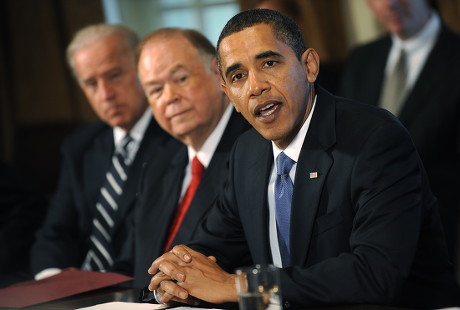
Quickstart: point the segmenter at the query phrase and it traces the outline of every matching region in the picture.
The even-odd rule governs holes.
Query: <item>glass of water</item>
[[[239,310],[281,310],[281,298],[279,270],[278,268],[272,265],[254,265],[256,266],[245,267],[237,269],[236,272],[237,277],[236,284],[239,297]]]

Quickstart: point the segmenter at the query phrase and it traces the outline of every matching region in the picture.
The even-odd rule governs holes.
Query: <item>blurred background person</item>
[[[29,251],[35,239],[35,232],[42,222],[48,202],[46,196],[38,190],[36,186],[28,182],[11,167],[0,161],[0,272],[0,287],[8,285],[17,282],[31,279],[31,275],[29,269]]]
[[[362,102],[383,107],[387,109],[397,116],[409,131],[425,166],[433,192],[438,199],[448,246],[453,260],[458,242],[460,173],[460,89],[459,85],[460,69],[460,37],[446,26],[435,11],[423,0],[367,0],[367,4],[379,22],[390,34],[355,49],[351,53],[342,80],[341,91],[342,95]]]
[[[135,48],[138,42],[137,34],[124,26],[98,24],[85,27],[77,32],[67,49],[68,62],[78,83],[100,121],[69,136],[62,145],[62,165],[58,188],[52,200],[46,219],[37,236],[37,240],[32,250],[32,269],[37,279],[52,275],[65,268],[72,267],[88,270],[113,271],[128,274],[132,273],[123,266],[117,263],[118,257],[124,256],[126,238],[129,234],[129,219],[132,214],[139,177],[143,163],[148,159],[152,159],[161,152],[162,145],[171,138],[155,123],[138,79],[135,62]]]
[[[146,37],[140,44],[138,67],[140,79],[155,117],[162,128],[184,144],[166,165],[166,171],[160,188],[152,181],[157,169],[155,164],[149,164],[145,170],[142,181],[135,225],[135,286],[142,287],[147,285],[151,277],[147,272],[152,260],[177,244],[188,242],[194,238],[197,228],[205,218],[213,202],[223,188],[228,176],[229,155],[234,142],[240,134],[249,129],[249,125],[240,114],[236,112],[221,88],[219,71],[215,54],[215,48],[210,41],[199,32],[187,29],[165,28],[156,31]]]

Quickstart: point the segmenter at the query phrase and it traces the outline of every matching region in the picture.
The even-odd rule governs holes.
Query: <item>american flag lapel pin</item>
[[[318,178],[318,172],[314,171],[316,172],[310,172],[309,174],[309,178],[312,179]]]

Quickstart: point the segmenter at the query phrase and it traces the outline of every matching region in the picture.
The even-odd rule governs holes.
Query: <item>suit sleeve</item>
[[[10,167],[0,161],[0,269],[0,283],[3,276],[20,271],[28,270],[29,258],[28,254],[35,238],[35,232],[42,223],[48,202],[44,194],[39,191],[34,185],[29,184]]]
[[[205,220],[200,226],[195,239],[188,245],[192,248],[206,255],[211,255],[215,256],[220,267],[228,272],[233,273],[237,267],[251,265],[253,264],[241,221],[239,217],[232,180],[233,170],[232,164],[230,164],[229,177],[223,190],[218,197]],[[234,149],[230,159],[230,163],[234,163]]]
[[[81,248],[88,248],[81,243],[79,220],[75,195],[83,195],[83,193],[76,193],[74,183],[71,154],[70,148],[64,143],[62,148],[63,160],[61,168],[57,190],[54,195],[43,225],[37,233],[37,239],[32,249],[31,256],[31,264],[33,273],[35,274],[47,268],[55,268],[80,267],[82,259]]]
[[[351,204],[354,214],[351,233],[349,237],[350,252],[343,252],[337,256],[326,259],[308,267],[296,266],[282,269],[281,275],[283,292],[283,297],[293,305],[312,306],[312,305],[357,303],[382,304],[393,302],[402,286],[409,276],[416,253],[425,213],[425,205],[432,209],[435,201],[423,195],[424,185],[424,173],[417,154],[414,150],[411,140],[401,126],[386,123],[368,135],[354,161],[350,184]]]

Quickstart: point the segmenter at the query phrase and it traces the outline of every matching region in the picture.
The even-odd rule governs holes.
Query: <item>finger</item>
[[[160,282],[166,280],[171,280],[171,278],[163,273],[164,272],[158,272],[150,281],[148,288],[150,291],[154,291],[154,290],[158,289]]]
[[[168,254],[170,255],[169,251],[168,253],[166,253],[154,260],[148,270],[148,273],[153,275],[157,273],[159,271],[158,267],[161,262],[168,259]]]
[[[159,270],[172,279],[178,281],[182,282],[185,281],[185,272],[183,272],[181,267],[173,263],[168,261],[164,261],[158,266]]]
[[[161,272],[170,277],[171,279],[179,281],[185,281],[185,274],[182,270],[181,265],[180,267],[181,260],[178,259],[174,254],[170,253],[168,257],[173,257],[173,259],[166,258],[166,254],[154,261],[152,265],[148,271],[151,275],[153,271],[157,271],[154,277],[160,272]]]
[[[190,263],[192,260],[192,256],[190,253],[194,251],[184,245],[177,245],[169,252],[171,252],[177,257],[181,259],[182,261],[186,263]]]
[[[162,303],[167,303],[172,300],[174,300],[174,296],[168,293],[167,293],[159,287],[156,291],[155,294],[155,298],[157,302]]]
[[[164,296],[165,294],[168,298],[167,299],[168,301],[172,299],[174,297],[176,297],[180,299],[185,300],[189,297],[188,291],[178,285],[174,282],[169,280],[165,280],[160,283],[161,290],[164,291]],[[164,301],[162,300],[162,302],[166,302]]]
[[[201,301],[198,299],[192,296],[190,296],[186,299],[181,299],[168,293],[163,292],[158,300],[159,301],[163,303],[177,302],[191,305],[196,306],[200,305]],[[163,297],[164,295],[164,299]]]
[[[172,250],[166,253],[159,257],[155,260],[153,262],[148,270],[148,274],[153,274],[157,273],[160,269],[160,265],[161,265],[165,262],[171,263],[176,265],[178,266],[184,263],[186,263],[189,261],[184,261],[183,258],[185,255],[186,259],[189,255],[185,249],[181,250],[179,245],[175,247],[179,247],[179,248],[176,253]],[[191,256],[189,260],[190,262],[191,260]],[[175,254],[178,253],[178,255]]]
[[[215,256],[208,256],[208,260],[209,259],[215,263],[217,262],[217,260]]]

